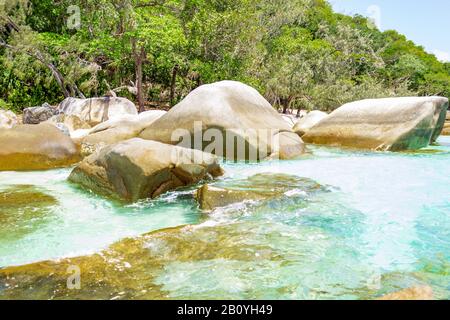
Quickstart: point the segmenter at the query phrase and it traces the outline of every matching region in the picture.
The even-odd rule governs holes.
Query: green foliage
[[[57,103],[65,97],[62,88],[56,81],[54,71],[47,65],[52,64],[64,78],[64,85],[75,95],[77,89],[87,96],[103,95],[110,89],[131,86],[136,82],[136,48],[141,48],[145,54],[142,69],[145,97],[149,100],[168,104],[175,69],[175,100],[180,100],[199,84],[228,79],[243,81],[257,88],[273,103],[285,107],[331,110],[349,101],[366,98],[405,95],[441,95],[450,97],[450,63],[441,63],[434,56],[395,31],[380,32],[365,18],[359,15],[352,17],[335,13],[325,0],[108,0],[60,0],[56,6],[52,0],[10,0],[0,11],[0,37],[15,49],[0,47],[0,97],[8,108],[17,110],[45,102]],[[66,24],[68,18],[67,7],[77,5],[81,10],[81,28],[71,31]],[[133,100],[137,97],[125,90],[117,92]],[[14,21],[19,30],[12,29],[8,21]]]

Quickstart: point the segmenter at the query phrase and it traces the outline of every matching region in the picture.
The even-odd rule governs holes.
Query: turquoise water
[[[0,240],[0,266],[18,265],[41,260],[81,255],[97,252],[120,239],[171,226],[200,223],[200,227],[226,226],[229,236],[223,245],[251,251],[256,258],[244,261],[230,258],[215,258],[198,261],[170,261],[159,274],[156,281],[170,298],[248,298],[273,299],[362,298],[418,284],[431,285],[437,298],[449,298],[450,284],[450,137],[440,137],[439,145],[414,153],[375,153],[310,146],[313,155],[300,160],[281,162],[265,162],[258,164],[224,164],[227,180],[241,179],[259,173],[286,173],[309,178],[327,186],[330,191],[307,196],[298,196],[295,190],[284,198],[267,202],[263,205],[239,204],[215,211],[206,218],[198,209],[191,196],[193,189],[173,192],[157,200],[143,202],[129,206],[121,206],[75,188],[65,181],[70,171],[66,169],[43,172],[0,172],[0,191],[13,185],[35,185],[57,199],[59,204],[52,207],[51,217],[27,234],[14,240]]]

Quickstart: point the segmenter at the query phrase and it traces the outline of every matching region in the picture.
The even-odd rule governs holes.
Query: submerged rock
[[[40,124],[38,125],[22,125],[9,129],[0,129],[0,171],[39,170],[68,166],[79,161],[79,154],[76,146],[71,139],[54,126],[47,124]]]
[[[268,245],[245,243],[241,241],[243,230],[234,226],[225,225],[212,227],[184,226],[156,231],[133,239],[125,239],[114,244],[107,249],[97,254],[54,261],[45,261],[22,266],[8,267],[0,270],[0,299],[165,299],[170,298],[169,294],[159,282],[158,278],[167,266],[173,263],[185,263],[209,261],[234,261],[243,263],[257,260],[264,261],[279,261],[283,258]],[[81,280],[80,286],[77,290],[75,280],[70,281],[70,276],[74,274],[80,270]],[[68,283],[74,287],[68,289]]]
[[[298,136],[292,136],[287,147],[283,144],[285,140],[280,138],[281,144],[275,147],[273,138],[282,133],[293,133],[290,126],[256,90],[242,83],[233,81],[224,81],[202,86],[194,90],[182,101],[140,134],[143,139],[158,141],[168,144],[178,144],[184,147],[199,149],[231,159],[250,160],[254,161],[268,157],[276,150],[282,156],[296,157],[302,154],[304,150],[304,144]],[[285,148],[289,148],[290,152],[284,152]]]
[[[210,211],[220,207],[224,207],[234,203],[238,203],[250,200],[254,200],[259,201],[287,197],[292,193],[308,193],[320,190],[326,190],[321,185],[310,179],[284,174],[258,174],[242,180],[234,181],[227,181],[215,183],[210,185],[206,184],[197,190],[196,198],[202,210]]]
[[[44,103],[42,106],[34,107],[27,108],[23,110],[23,123],[26,124],[39,124],[48,120],[59,113],[59,111],[55,108],[51,106],[47,103]]]
[[[42,226],[50,217],[52,207],[58,204],[58,201],[53,197],[33,186],[29,185],[16,185],[5,190],[0,190],[0,237],[1,241],[14,240],[27,234],[33,231],[38,227]]]
[[[105,147],[83,160],[71,173],[69,180],[102,195],[109,196],[127,201],[134,201],[144,198],[154,198],[169,190],[196,183],[211,176],[216,177],[223,173],[215,156],[196,150],[187,149],[157,142],[136,138]]]
[[[387,151],[396,151],[420,149],[427,146],[436,140],[443,128],[449,99],[441,97],[408,97],[406,98],[395,98],[364,100],[347,104],[339,108],[308,131],[302,138],[305,142],[319,144]]]
[[[297,121],[297,122],[293,127],[293,131],[301,137],[305,134],[314,126],[322,120],[328,116],[328,114],[324,112],[316,110],[315,110],[309,113],[304,117]]]
[[[15,127],[17,124],[18,126],[18,119],[16,115],[11,111],[7,110],[4,110],[0,109],[0,129],[9,129]]]
[[[378,299],[379,300],[434,300],[432,287],[427,286],[416,286],[418,287],[413,287],[409,288],[396,292],[388,294]]]
[[[58,107],[58,111],[65,114],[67,116],[74,115],[91,126],[93,126],[111,119],[127,115],[137,115],[137,110],[135,105],[130,101],[124,98],[106,97],[99,98],[81,99],[72,98],[68,98],[61,102]]]

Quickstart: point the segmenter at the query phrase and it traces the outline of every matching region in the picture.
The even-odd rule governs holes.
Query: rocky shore
[[[327,192],[327,187],[310,180],[282,174],[258,175],[231,183],[219,179],[223,172],[221,165],[223,160],[251,162],[299,159],[308,153],[306,143],[353,148],[376,151],[405,151],[421,149],[435,143],[440,134],[450,134],[450,116],[448,99],[440,97],[408,97],[358,101],[342,106],[330,114],[318,111],[311,112],[296,122],[277,113],[267,100],[254,89],[240,82],[224,81],[199,87],[168,112],[156,110],[138,114],[133,103],[123,98],[66,99],[57,107],[46,105],[25,110],[22,124],[14,113],[0,109],[0,171],[31,171],[74,166],[68,180],[83,189],[105,197],[131,203],[144,199],[155,198],[169,191],[191,186],[196,188],[195,198],[203,212],[211,212],[218,208],[247,201],[262,203],[286,197],[292,192],[308,195]],[[32,285],[39,288],[33,292],[33,298],[83,298],[111,298],[123,291],[133,294],[127,298],[164,298],[163,292],[156,283],[149,287],[141,284],[149,280],[170,260],[194,261],[202,250],[216,259],[238,255],[240,259],[254,259],[245,255],[246,243],[239,249],[231,239],[238,235],[229,233],[226,226],[197,228],[193,226],[185,226],[120,241],[101,253],[84,257],[43,262],[0,270],[0,298],[24,298]],[[87,276],[87,285],[80,291],[73,292],[65,288],[66,270],[72,264],[80,265]],[[164,240],[176,254],[169,256],[148,250],[150,244]],[[189,237],[194,233],[213,240],[194,244]],[[407,294],[420,295],[419,289],[398,294],[400,298]],[[43,197],[43,210],[55,199]],[[274,255],[266,258],[275,261],[281,257]],[[30,194],[42,195],[31,188]],[[425,290],[426,296],[431,297],[429,290]],[[395,295],[385,297],[392,300]],[[6,195],[0,205],[5,203]]]

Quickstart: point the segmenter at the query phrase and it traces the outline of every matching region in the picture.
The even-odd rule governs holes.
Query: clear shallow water
[[[42,260],[89,254],[101,250],[121,238],[133,236],[159,229],[187,224],[197,223],[200,214],[196,209],[192,200],[178,199],[176,203],[171,198],[171,194],[166,195],[162,200],[143,202],[127,206],[116,204],[72,186],[66,180],[70,173],[71,169],[63,169],[41,172],[0,172],[0,192],[12,186],[19,185],[31,185],[39,187],[40,191],[51,195],[57,199],[58,205],[52,206],[45,222],[26,235],[19,238],[15,241],[6,241],[0,239],[0,267],[24,264]]]
[[[58,199],[60,205],[54,206],[52,218],[25,236],[15,241],[0,241],[0,265],[7,266],[51,258],[79,255],[97,251],[126,236],[133,236],[166,227],[201,222],[201,228],[215,227],[216,233],[198,232],[198,241],[209,241],[218,247],[223,246],[228,254],[201,259],[173,259],[165,263],[154,281],[169,298],[261,298],[274,299],[357,298],[368,297],[418,284],[427,284],[432,286],[438,298],[448,298],[450,289],[450,138],[441,136],[440,144],[417,153],[375,153],[313,147],[313,156],[301,160],[255,164],[225,164],[226,178],[232,180],[267,172],[287,173],[309,178],[331,187],[331,192],[321,193],[306,198],[294,196],[268,202],[261,206],[235,205],[216,211],[205,221],[191,199],[179,192],[172,193],[159,200],[143,202],[133,206],[123,207],[73,188],[64,181],[70,170],[26,173],[0,172],[0,190],[14,184],[31,184],[39,186]],[[239,259],[239,252],[249,254],[255,258]],[[221,232],[226,235],[220,241],[214,242]]]

